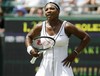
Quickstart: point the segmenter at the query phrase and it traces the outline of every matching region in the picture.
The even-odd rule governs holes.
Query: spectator
[[[2,2],[2,0],[0,0],[0,5]]]
[[[33,0],[35,1],[31,0],[25,0],[25,2],[24,6],[27,7],[36,7],[41,6],[41,0]]]
[[[100,0],[91,0],[91,4],[95,6],[98,6],[94,8],[94,12],[95,10],[97,14],[100,14]]]
[[[23,6],[25,4],[25,0],[15,0],[11,3],[16,7],[19,6]]]
[[[38,8],[37,11],[37,15],[38,17],[42,17],[43,15],[43,8]]]
[[[2,38],[4,31],[4,22],[3,13],[1,9],[1,6],[0,8],[0,61],[1,59],[0,68],[0,75],[2,75],[2,71],[3,67],[2,68],[3,64],[2,61],[3,63],[2,59],[3,61],[2,56]]]
[[[24,7],[20,6],[18,6],[13,9],[13,14],[15,14],[15,16],[26,16],[27,12],[27,11]]]
[[[29,15],[34,15],[40,17],[44,16],[43,15],[43,8],[41,7],[37,7],[39,8],[32,7],[31,9],[30,7]]]
[[[80,13],[84,12],[88,13],[90,10],[88,9],[90,8],[85,6],[90,4],[90,0],[75,0],[76,2],[75,1],[77,8],[78,6],[78,12]]]
[[[0,6],[0,33],[3,33],[4,31],[4,16],[2,8]]]
[[[4,74],[3,73],[2,68],[3,70],[3,57],[2,55],[3,53],[2,54],[3,50],[2,45],[3,47],[2,43],[4,38],[4,30],[5,32],[4,25],[4,14],[3,10],[1,6],[2,4],[2,0],[0,0],[0,61],[1,59],[0,66],[0,75]]]
[[[42,8],[44,4],[43,0],[42,1],[40,0],[33,0],[35,1],[31,0],[25,0],[24,8],[25,6],[29,12],[29,15],[33,16],[31,15],[42,16],[43,15],[43,11]]]
[[[63,10],[65,14],[67,13],[68,14],[74,10],[73,6],[75,6],[75,0],[61,0],[60,4],[61,6],[62,11]]]

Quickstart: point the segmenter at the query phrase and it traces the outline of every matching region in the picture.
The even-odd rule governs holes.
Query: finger
[[[39,57],[39,55],[37,54],[32,55],[35,57]]]
[[[62,61],[64,67],[66,65],[67,61],[63,61],[65,60]]]
[[[34,52],[33,55],[35,57],[39,57],[41,55],[36,52]]]
[[[43,53],[38,53],[40,58],[41,55],[42,56]]]
[[[71,63],[72,62],[69,62],[68,67],[70,67]]]
[[[70,62],[69,61],[66,63],[66,67],[69,66]]]
[[[63,66],[68,65],[68,62],[70,61],[65,61],[63,65]]]
[[[62,63],[66,61],[65,58],[62,62]]]

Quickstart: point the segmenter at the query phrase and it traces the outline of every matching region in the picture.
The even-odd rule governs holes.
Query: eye
[[[54,10],[57,8],[52,7],[49,9]]]
[[[48,9],[45,9],[46,12]]]
[[[57,8],[51,7],[49,8],[45,8],[45,11],[51,10],[55,10]]]
[[[56,8],[52,7],[49,9],[53,10]]]

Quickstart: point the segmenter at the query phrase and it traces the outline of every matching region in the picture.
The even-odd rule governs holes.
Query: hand
[[[41,56],[41,53],[38,53],[38,51],[34,49],[32,49],[30,53],[31,53],[32,56],[37,57]]]
[[[66,58],[62,61],[63,65],[64,66],[68,66],[69,68],[77,55],[74,51],[72,54],[71,54]]]

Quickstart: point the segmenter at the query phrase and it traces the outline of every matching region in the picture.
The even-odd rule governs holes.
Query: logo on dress
[[[63,36],[65,35],[61,35],[59,36]]]

